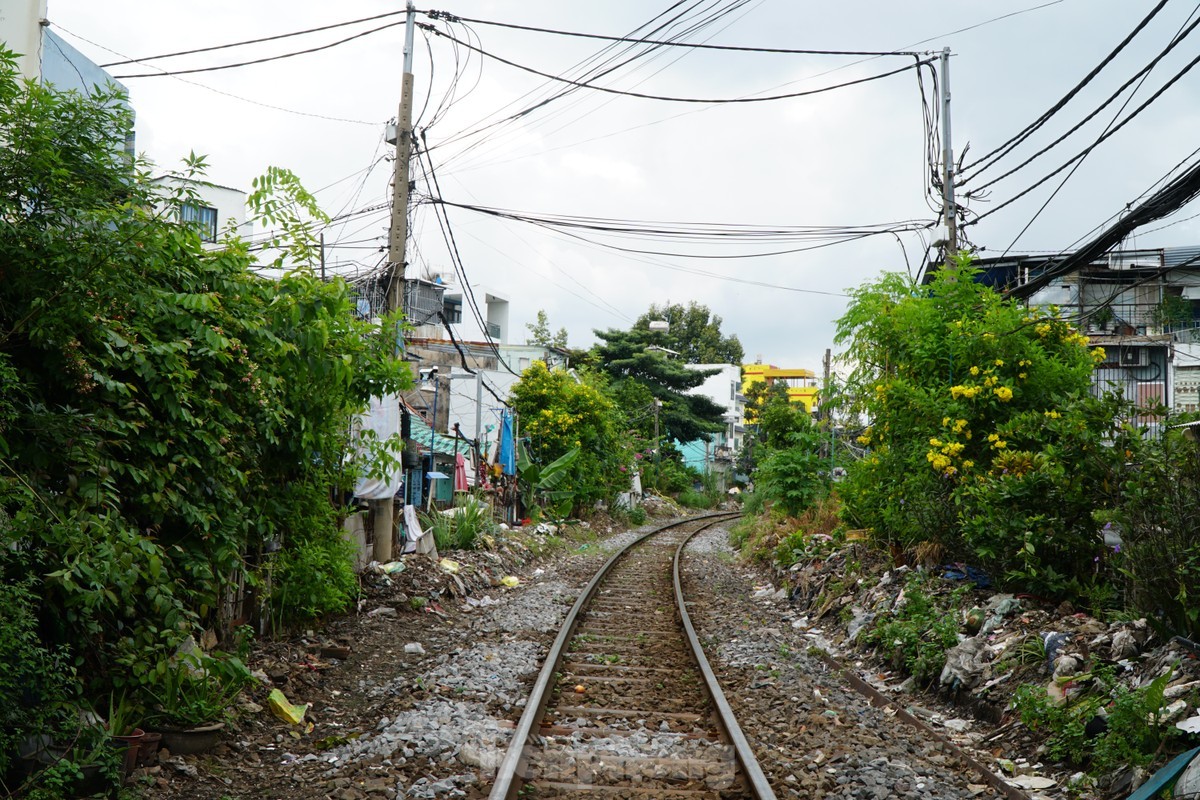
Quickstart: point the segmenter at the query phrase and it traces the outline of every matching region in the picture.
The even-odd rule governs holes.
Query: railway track
[[[679,581],[678,557],[689,536],[737,515],[716,514],[675,522],[651,531],[611,557],[586,587],[567,616],[538,677],[489,795],[494,800],[521,797],[650,797],[667,799],[750,798],[773,800],[775,796],[762,773],[708,665],[689,619]]]
[[[705,655],[690,619],[679,562],[689,538],[738,515],[715,514],[673,522],[647,533],[611,557],[582,590],[551,646],[491,787],[490,800],[521,798],[644,798],[648,800],[700,800],[707,798],[775,800],[775,787],[785,797],[1029,798],[834,662],[790,654],[791,667],[746,675],[722,666],[731,696],[746,718],[740,725]],[[700,556],[688,560],[686,582],[708,615],[707,633],[724,601],[704,599],[714,594]],[[781,650],[781,632],[772,628],[764,643]],[[745,723],[764,761],[761,767],[742,730]],[[736,612],[745,621],[753,615],[744,607]],[[785,693],[783,671],[794,676]],[[742,637],[724,625],[724,636]]]

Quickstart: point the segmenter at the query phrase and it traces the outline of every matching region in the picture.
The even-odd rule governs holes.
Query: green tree
[[[628,488],[630,480],[628,469],[634,458],[623,432],[624,416],[595,381],[585,374],[583,378],[559,368],[550,370],[543,361],[535,361],[511,388],[511,403],[519,418],[522,438],[528,439],[530,459],[544,468],[576,448],[580,454],[570,464],[568,486],[575,491],[576,509],[589,507],[599,500],[609,500]]]
[[[723,430],[723,417],[725,409],[704,395],[688,394],[688,390],[697,387],[718,371],[688,369],[682,362],[667,357],[661,350],[662,333],[635,328],[629,331],[611,330],[594,332],[603,341],[594,348],[600,368],[610,377],[614,391],[626,391],[622,386],[630,381],[642,384],[661,405],[658,413],[660,437],[686,443]],[[637,408],[627,408],[631,416],[644,413]]]
[[[1101,351],[1089,352],[1088,339],[1055,313],[1024,309],[975,281],[967,259],[939,273],[929,287],[914,286],[902,275],[892,273],[854,291],[852,304],[838,323],[837,342],[849,345],[847,359],[855,367],[848,382],[846,408],[869,417],[871,425],[859,440],[871,450],[841,486],[847,516],[854,524],[872,529],[877,537],[907,546],[933,541],[959,557],[970,558],[1014,586],[1051,595],[1078,594],[1093,580],[1098,544],[1090,512],[1114,502],[1114,449],[1103,445],[1121,432],[1117,404],[1089,397],[1091,370]]]
[[[204,628],[224,629],[231,621],[224,611],[227,587],[243,582],[271,607],[293,615],[322,613],[344,606],[356,589],[330,497],[352,485],[361,466],[347,460],[349,423],[371,395],[402,387],[409,373],[391,357],[392,337],[354,317],[345,284],[321,281],[302,268],[275,282],[257,277],[246,245],[234,239],[207,252],[195,227],[177,222],[179,205],[197,200],[186,187],[201,175],[204,159],[189,157],[175,189],[152,182],[148,163],[127,160],[114,143],[123,141],[132,121],[112,95],[86,97],[19,80],[10,52],[0,57],[0,305],[0,582],[24,581],[46,650],[25,663],[67,658],[91,698],[125,686],[132,696],[160,686],[179,640]],[[299,213],[308,197],[286,171],[272,169],[261,206],[278,215]],[[303,263],[313,243],[290,242],[291,263]],[[302,215],[287,218],[293,236],[312,230]]]
[[[526,327],[530,332],[531,336],[526,340],[527,344],[564,349],[568,347],[568,335],[565,328],[561,328],[552,335],[549,327],[547,314],[544,310],[538,309],[536,323],[526,323]]]
[[[707,306],[691,301],[685,306],[678,304],[651,305],[650,309],[638,318],[634,325],[634,329],[649,330],[650,321],[665,320],[670,324],[669,330],[662,334],[662,345],[676,351],[683,362],[694,364],[741,364],[744,357],[744,350],[736,334],[726,336],[721,333],[722,317],[713,313]]]

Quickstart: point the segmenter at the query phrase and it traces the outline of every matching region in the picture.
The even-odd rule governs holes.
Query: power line
[[[635,98],[672,102],[707,104],[738,104],[767,102],[815,95],[887,78],[919,67],[923,64],[933,63],[933,59],[921,59],[917,56],[914,64],[879,74],[812,90],[765,96],[749,96],[734,98],[700,98],[658,95],[621,90],[555,75],[504,58],[463,42],[431,25],[418,23],[421,27],[482,55],[511,67],[551,80],[579,88],[585,88],[606,93]]]
[[[171,75],[176,80],[233,99],[261,107],[294,115],[330,121],[377,127],[382,123],[375,121],[369,121],[331,116],[317,113],[301,111],[263,102],[222,90],[191,80],[175,75]],[[69,30],[55,22],[53,26],[74,38],[126,59],[126,55]]]
[[[1099,106],[1076,124],[1049,144],[1013,168],[973,190],[979,192],[1012,175],[1064,141],[1098,115],[1139,79],[1144,80],[1151,70],[1200,25],[1200,18],[1179,32],[1162,52],[1126,81]],[[1140,107],[1126,120],[1122,122],[1118,129],[1136,116],[1193,67],[1197,61],[1193,61],[1151,97],[1150,101]],[[994,161],[981,167],[970,175],[963,177],[959,185],[964,186],[995,163]],[[1107,134],[1096,141],[1093,147],[1107,138]],[[1073,160],[1059,169],[1065,169]]]
[[[280,60],[330,49],[377,32],[405,24],[402,20],[365,31],[328,44],[263,58],[222,65],[179,70],[143,73],[115,76],[119,80],[150,77],[174,76],[197,73],[217,71]]]
[[[121,61],[111,62],[99,65],[103,69],[135,63],[143,64],[148,61],[158,60],[237,47],[288,38],[352,25],[408,13],[405,11],[395,11],[338,23],[281,34],[217,45],[138,58],[127,58]]]
[[[1091,71],[1056,103],[1018,133],[1002,144],[964,167],[960,170],[971,169],[994,157],[998,158],[1008,153],[1039,129],[1055,114],[1060,110],[1096,77],[1149,23],[1165,6],[1169,0],[1161,0],[1147,16]]]
[[[1028,194],[1087,155],[1140,114],[1183,77],[1200,62],[1200,55],[1192,60],[1178,73],[1142,104],[1118,124],[1114,126],[1099,137],[1089,146],[1056,169],[1013,197],[965,224],[975,224]]]
[[[431,19],[459,23],[471,23],[518,30],[605,41],[636,44],[646,44],[658,47],[681,47],[691,49],[776,54],[885,57],[890,56],[919,56],[919,53],[899,51],[847,51],[777,48],[704,44],[644,38],[628,37],[560,30],[458,16],[447,12],[431,10],[422,12]]]

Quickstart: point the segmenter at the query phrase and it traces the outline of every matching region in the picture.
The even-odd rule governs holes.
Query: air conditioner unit
[[[1149,353],[1147,348],[1141,347],[1121,346],[1119,353],[1119,362],[1122,367],[1138,367],[1147,366],[1149,362]]]

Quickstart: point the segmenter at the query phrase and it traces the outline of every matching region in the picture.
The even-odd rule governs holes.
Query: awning
[[[426,473],[426,477],[431,480],[436,479],[449,479],[450,476],[446,474],[439,471],[430,471]]]
[[[1200,300],[1200,286],[1185,286],[1182,290],[1182,298],[1189,300]]]

